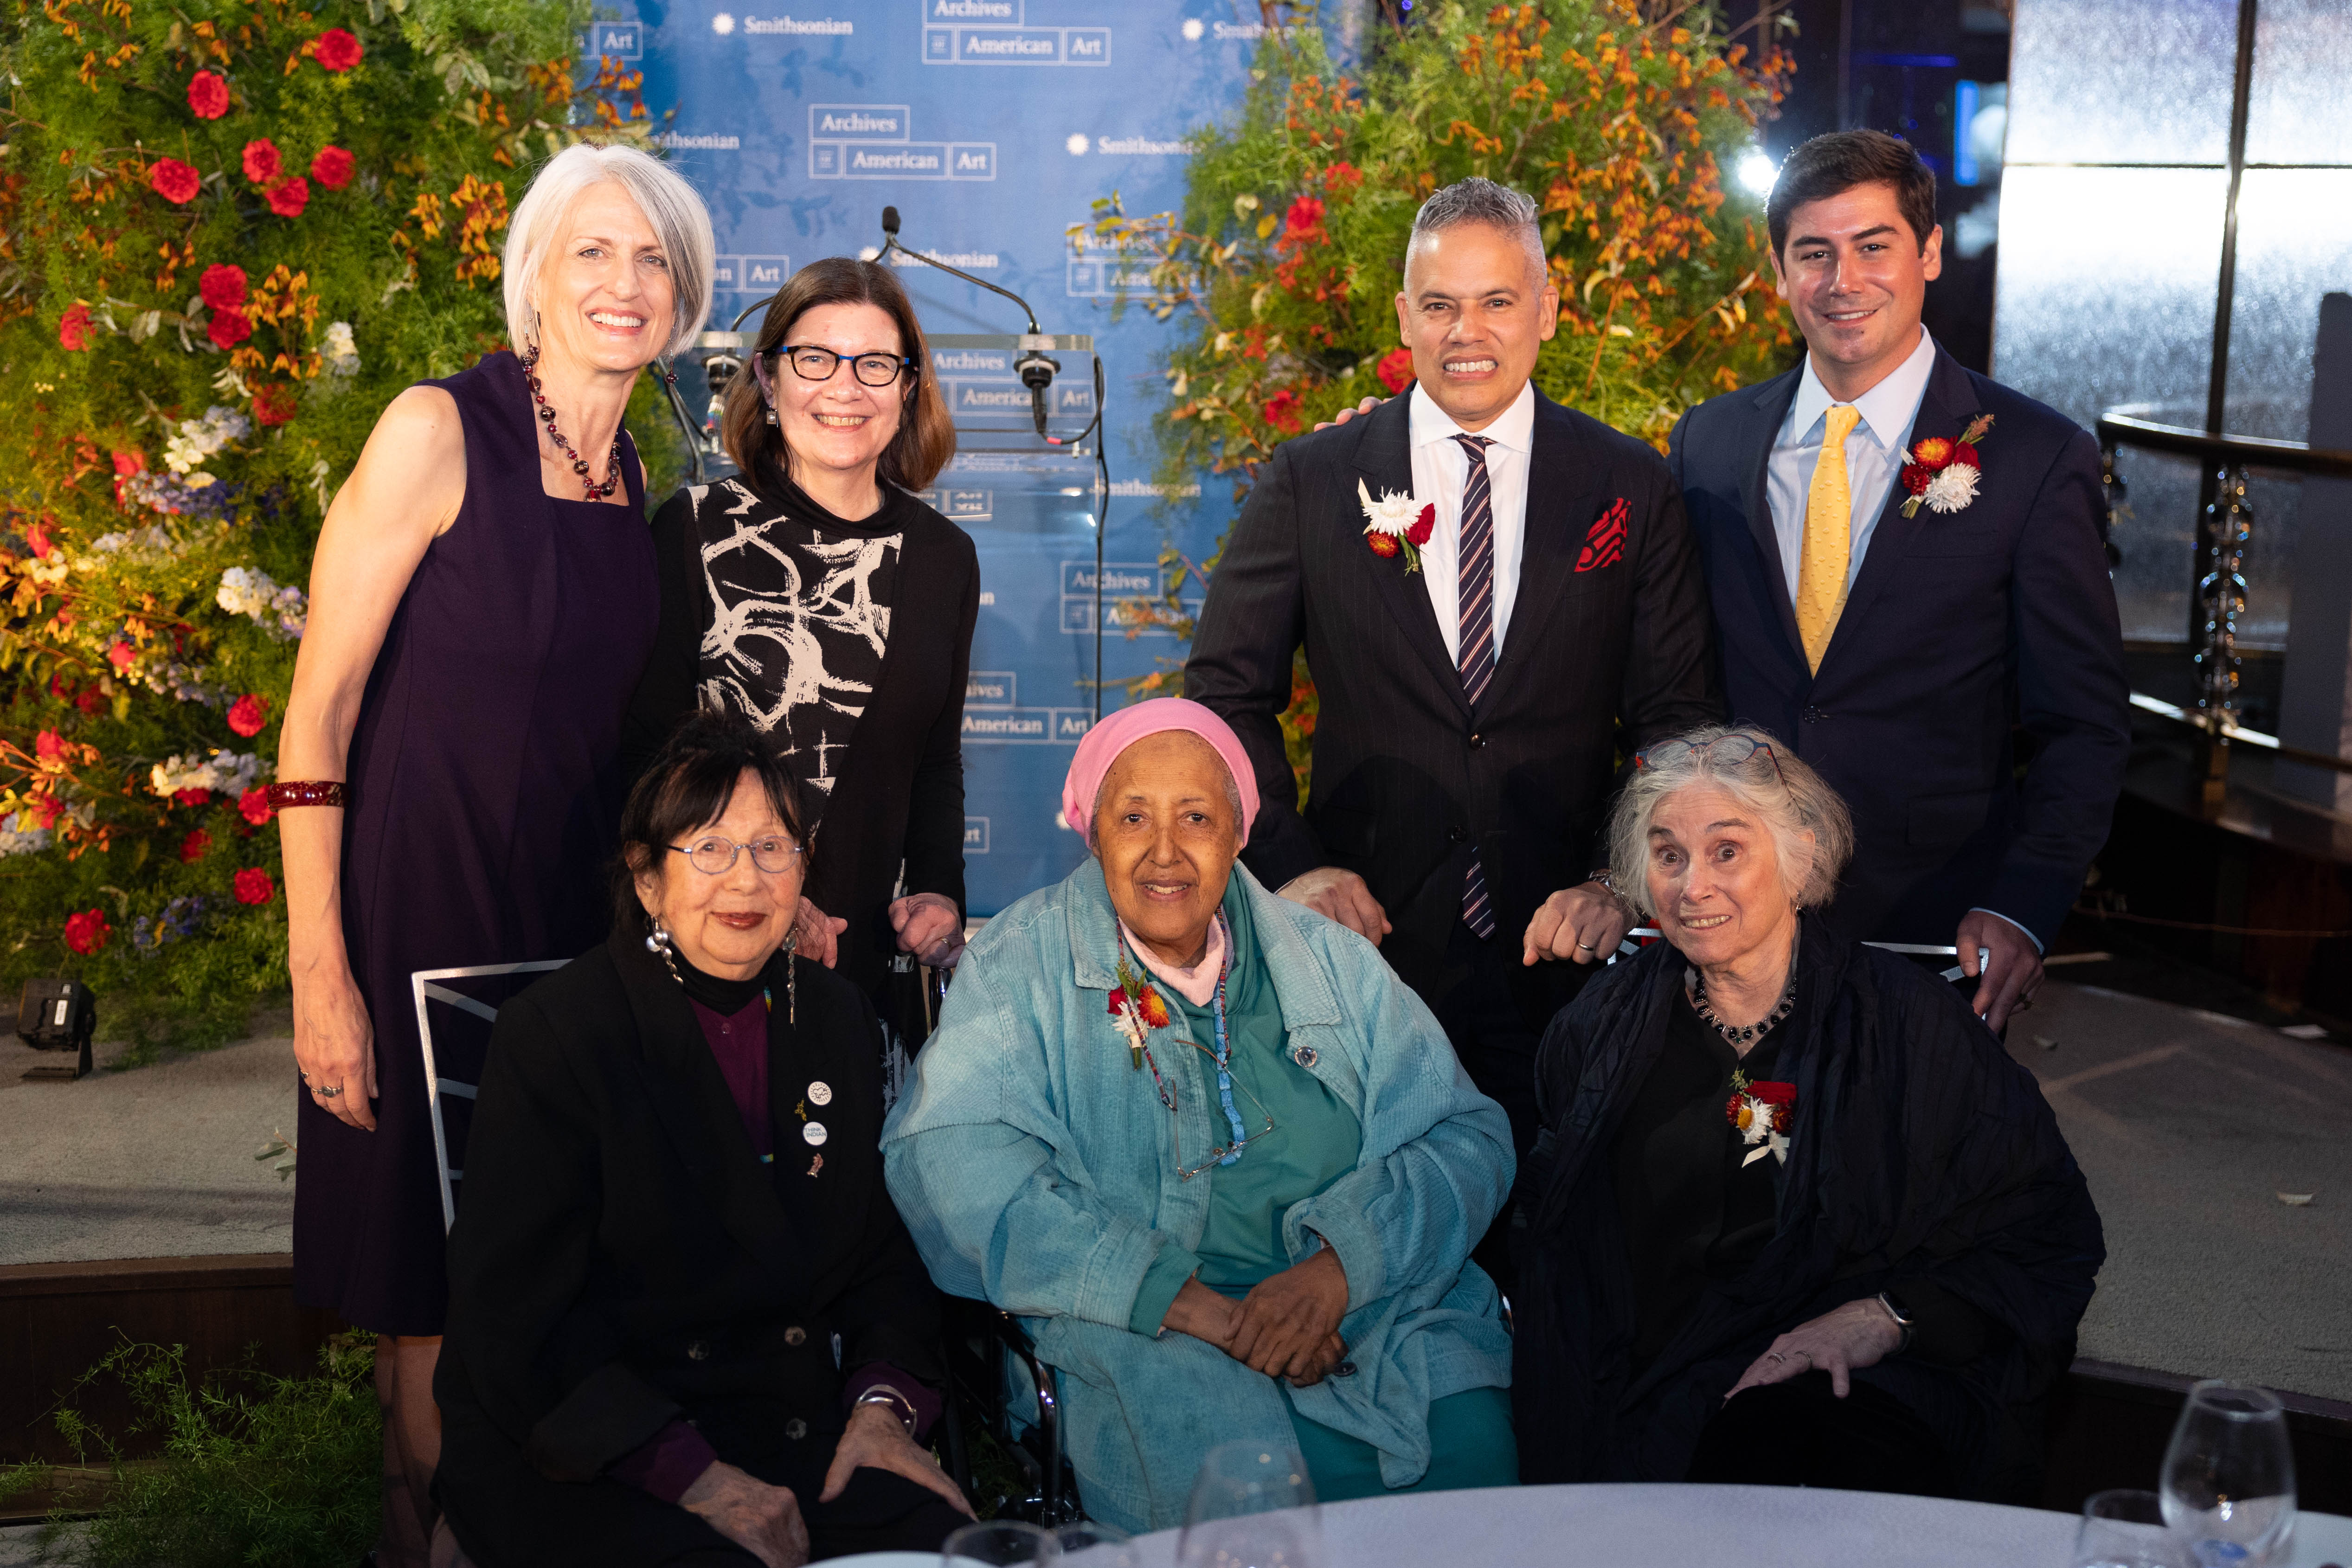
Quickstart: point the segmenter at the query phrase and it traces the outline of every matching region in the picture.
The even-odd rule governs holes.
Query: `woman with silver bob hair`
[[[1806,1485],[2024,1501],[2037,1495],[2042,1405],[2070,1360],[2105,1247],[2086,1186],[2034,1081],[1952,989],[1908,961],[1841,939],[1814,911],[1832,896],[1854,843],[1846,806],[1817,773],[1759,730],[1707,727],[1645,749],[1616,805],[1608,840],[1618,893],[1655,921],[1663,939],[1601,973],[1549,1026],[1536,1065],[1542,1127],[1519,1192],[1529,1226],[1514,1343],[1514,1405],[1526,1482],[1630,1480]]]
[[[551,159],[512,214],[502,266],[512,353],[492,353],[457,375],[409,387],[389,405],[327,513],[311,567],[310,613],[286,715],[272,802],[281,816],[304,1179],[296,1196],[297,1299],[377,1333],[376,1384],[385,1404],[385,1519],[380,1562],[422,1568],[441,1432],[431,1389],[447,1297],[441,1188],[410,976],[417,971],[569,960],[604,935],[597,877],[618,816],[621,715],[652,645],[658,613],[641,468],[620,421],[643,367],[689,339],[707,310],[713,245],[708,213],[686,182],[643,152],[582,144]]]

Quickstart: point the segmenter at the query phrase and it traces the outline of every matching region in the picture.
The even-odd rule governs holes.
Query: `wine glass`
[[[2118,1489],[2098,1492],[2086,1500],[2072,1561],[2073,1568],[2194,1568],[2186,1542],[2168,1526],[2159,1495],[2149,1490]]]
[[[2164,1518],[2189,1544],[2192,1562],[2201,1568],[2262,1568],[2291,1534],[2295,1516],[2295,1486],[2293,1456],[2283,1407],[2276,1396],[2257,1385],[2209,1379],[2194,1384],[2175,1428],[2162,1465],[2160,1486]]]
[[[941,1547],[941,1568],[1019,1568],[1024,1564],[1042,1568],[1060,1562],[1060,1544],[1053,1532],[1035,1524],[1009,1520],[976,1522],[959,1529],[947,1537]]]
[[[1178,1568],[1323,1568],[1321,1521],[1314,1489],[1303,1456],[1286,1446],[1241,1441],[1223,1443],[1210,1451],[1194,1482],[1177,1550]]]

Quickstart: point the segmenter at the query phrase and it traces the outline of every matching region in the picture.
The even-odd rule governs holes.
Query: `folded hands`
[[[1187,1279],[1163,1321],[1163,1328],[1202,1339],[1262,1374],[1283,1377],[1300,1388],[1316,1384],[1344,1361],[1347,1350],[1337,1331],[1348,1307],[1349,1290],[1345,1271],[1334,1250],[1327,1245],[1300,1263],[1260,1281],[1242,1300],[1233,1300],[1194,1279]]]

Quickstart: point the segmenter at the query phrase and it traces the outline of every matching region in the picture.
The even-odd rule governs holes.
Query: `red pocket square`
[[[1616,564],[1622,560],[1631,508],[1625,499],[1618,498],[1589,530],[1574,571],[1578,574],[1601,569]]]

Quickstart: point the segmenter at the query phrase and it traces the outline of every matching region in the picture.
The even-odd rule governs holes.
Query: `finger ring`
[[[1765,1359],[1774,1362],[1781,1362],[1787,1359],[1786,1354],[1782,1352],[1769,1352]]]
[[[342,1092],[342,1086],[339,1084],[333,1087],[313,1086],[312,1091],[322,1099],[331,1099],[340,1096]]]
[[[1591,952],[1597,951],[1592,944],[1579,942],[1576,945],[1578,951]]]

